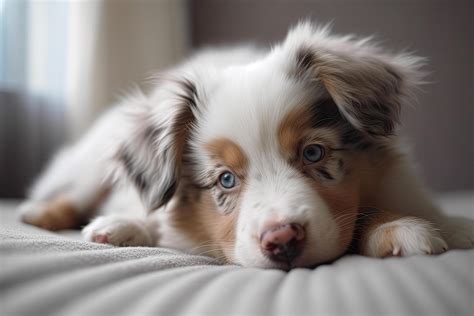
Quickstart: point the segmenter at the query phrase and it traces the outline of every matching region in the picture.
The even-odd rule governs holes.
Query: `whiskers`
[[[225,255],[225,251],[228,246],[225,245],[225,241],[218,242],[214,241],[210,241],[201,243],[197,246],[187,251],[194,255],[204,256],[212,258],[211,263],[222,264],[227,264],[231,263]]]
[[[338,225],[341,231],[353,230],[351,243],[350,243],[346,252],[349,253],[357,253],[358,244],[361,239],[360,237],[360,233],[373,216],[377,215],[381,210],[373,206],[366,205],[362,206],[350,207],[349,208],[337,210],[335,212],[334,220]]]

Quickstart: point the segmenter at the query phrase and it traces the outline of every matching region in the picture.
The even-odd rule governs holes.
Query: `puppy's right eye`
[[[303,156],[305,164],[310,164],[315,163],[321,160],[324,156],[324,148],[320,145],[316,144],[312,144],[310,145],[305,147],[303,151]]]
[[[219,182],[222,187],[226,189],[230,189],[236,186],[236,179],[234,174],[228,171],[226,171],[219,176]]]

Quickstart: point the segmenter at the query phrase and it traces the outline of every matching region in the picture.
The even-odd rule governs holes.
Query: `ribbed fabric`
[[[170,249],[141,247],[121,248],[84,242],[73,238],[48,232],[19,223],[14,217],[14,204],[5,204],[0,210],[1,222],[0,259],[0,315],[223,315],[431,315],[474,315],[474,250],[462,251],[451,251],[439,256],[420,256],[380,260],[356,256],[347,256],[330,265],[324,265],[314,269],[296,269],[289,272],[214,265],[211,258],[187,255]]]

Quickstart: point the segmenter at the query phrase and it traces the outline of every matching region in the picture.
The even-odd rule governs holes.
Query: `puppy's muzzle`
[[[305,229],[299,224],[291,223],[289,224],[284,224],[276,225],[266,228],[260,237],[260,247],[263,254],[273,261],[285,263],[291,266],[291,262],[302,252],[305,235]]]

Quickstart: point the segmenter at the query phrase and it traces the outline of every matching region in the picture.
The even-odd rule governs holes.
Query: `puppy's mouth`
[[[275,265],[274,269],[279,269],[287,272],[293,269],[298,268],[308,268],[312,266],[312,265],[302,264],[298,263],[298,262],[297,258],[296,258],[292,260],[288,259],[288,261],[284,262],[274,262]],[[313,265],[315,266],[317,265],[315,264]]]

